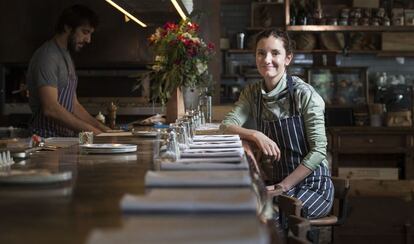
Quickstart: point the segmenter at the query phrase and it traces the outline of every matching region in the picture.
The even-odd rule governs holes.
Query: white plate
[[[126,149],[137,148],[137,146],[133,144],[84,144],[79,146],[82,148],[87,149]]]
[[[129,144],[83,144],[85,145],[80,145],[81,152],[88,153],[104,154],[121,153],[133,152],[137,151],[137,145]]]
[[[133,131],[132,134],[136,136],[149,137],[155,137],[157,136],[157,132],[155,131]]]

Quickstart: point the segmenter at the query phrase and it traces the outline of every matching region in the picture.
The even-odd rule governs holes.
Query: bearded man
[[[99,20],[96,14],[90,9],[83,5],[73,5],[63,11],[58,20],[53,38],[45,43],[39,48],[35,52],[30,61],[27,76],[27,81],[29,92],[29,101],[32,112],[32,117],[29,124],[33,133],[45,137],[70,137],[81,131],[91,131],[97,134],[110,129],[91,116],[79,102],[76,95],[77,81],[78,83],[76,72],[70,53],[80,51],[82,47],[91,42],[91,36],[98,25]]]

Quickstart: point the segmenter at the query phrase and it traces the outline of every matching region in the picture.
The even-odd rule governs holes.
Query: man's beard
[[[74,52],[79,52],[84,45],[83,46],[78,48],[76,47],[77,45],[74,33],[73,32],[69,35],[68,42],[68,50],[73,53]]]

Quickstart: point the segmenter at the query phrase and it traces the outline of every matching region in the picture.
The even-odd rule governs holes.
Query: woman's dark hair
[[[292,54],[293,52],[294,45],[287,32],[283,30],[275,29],[267,29],[262,31],[256,35],[255,46],[255,51],[258,43],[261,39],[268,38],[271,36],[282,40],[287,55]]]
[[[88,7],[84,5],[77,4],[72,6],[65,9],[60,16],[57,23],[55,30],[58,33],[62,33],[65,29],[64,30],[65,25],[73,29],[75,29],[80,26],[85,24],[89,25],[95,29],[96,29],[99,23],[99,19],[95,12]]]

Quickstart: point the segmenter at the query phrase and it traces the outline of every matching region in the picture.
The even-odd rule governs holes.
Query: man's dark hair
[[[65,31],[65,25],[73,29],[73,30],[80,26],[87,24],[96,29],[99,23],[99,19],[95,12],[88,7],[84,5],[77,4],[72,6],[65,9],[60,16],[57,23],[55,30],[57,33],[61,33]]]

